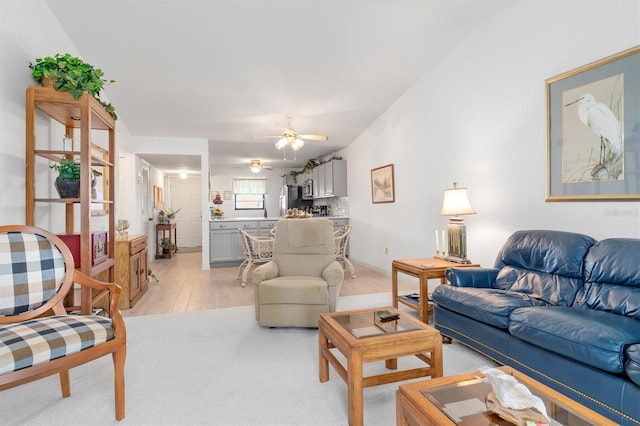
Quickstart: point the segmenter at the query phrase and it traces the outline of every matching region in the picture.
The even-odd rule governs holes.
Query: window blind
[[[237,178],[239,179],[234,178],[232,181],[232,192],[235,194],[267,194],[267,179],[263,178],[259,179]]]

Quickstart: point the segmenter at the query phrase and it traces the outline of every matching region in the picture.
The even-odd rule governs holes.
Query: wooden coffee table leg
[[[363,425],[363,388],[362,384],[363,374],[362,356],[357,352],[351,352],[348,362],[348,396],[349,406],[348,417],[350,426],[359,426]]]
[[[443,366],[442,343],[442,337],[438,336],[435,342],[434,349],[431,354],[431,360],[433,371],[431,378],[443,377]]]
[[[385,360],[385,365],[387,369],[397,369],[397,358],[391,358],[393,359],[389,359]]]
[[[319,327],[318,331],[319,341],[319,346],[318,344],[319,352],[319,379],[321,383],[325,382],[329,380],[329,372],[328,361],[323,352],[329,348],[328,340],[325,336],[322,330],[322,327]]]

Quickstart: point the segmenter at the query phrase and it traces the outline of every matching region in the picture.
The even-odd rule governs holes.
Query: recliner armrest
[[[272,279],[278,276],[279,270],[277,265],[274,261],[270,261],[255,268],[252,273],[252,281],[254,285],[259,285],[263,281],[267,280]]]
[[[344,276],[344,270],[339,262],[334,261],[327,265],[322,272],[322,276],[329,286],[336,286],[343,282]]]
[[[493,268],[482,268],[460,267],[447,268],[445,272],[447,279],[452,286],[465,287],[488,288],[492,288],[499,271],[499,269]]]

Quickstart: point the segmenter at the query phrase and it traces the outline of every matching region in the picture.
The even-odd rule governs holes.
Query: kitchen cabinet
[[[258,235],[261,236],[269,236],[272,229],[277,226],[279,220],[265,220],[259,222],[259,230]]]
[[[314,198],[323,198],[341,196],[347,196],[347,164],[346,160],[332,160],[318,166],[313,169],[313,178]]]
[[[120,309],[128,309],[134,306],[147,290],[149,281],[148,270],[148,256],[147,239],[146,235],[135,235],[133,236],[119,237],[116,242],[116,254],[115,258],[116,264],[116,282],[122,289],[120,300]]]
[[[86,92],[76,99],[68,91],[57,91],[52,88],[31,86],[26,88],[26,130],[25,179],[26,183],[25,224],[33,226],[40,222],[49,220],[54,204],[64,206],[64,224],[52,224],[57,227],[64,227],[64,234],[80,234],[79,269],[85,275],[113,283],[115,276],[115,222],[114,218],[115,180],[115,120],[93,96]],[[36,176],[43,176],[51,161],[58,162],[63,158],[80,164],[80,198],[56,198],[49,195],[54,182],[36,186]],[[81,310],[82,314],[90,314],[95,306],[105,304],[109,293],[105,291],[98,292],[82,285],[79,301],[75,297],[75,292],[70,292],[65,301],[65,307],[70,311]],[[107,234],[105,260],[98,263],[94,262],[95,250],[92,243],[92,231],[96,231],[98,227],[104,227]],[[63,140],[59,144],[59,149],[43,146],[47,134],[52,134],[55,123],[64,128],[64,137],[71,140],[71,146],[63,146]],[[92,179],[102,180],[101,186],[92,191]],[[50,119],[45,125],[41,121],[41,117]],[[46,135],[38,138],[37,130]],[[100,172],[100,179],[96,178],[94,172]]]
[[[210,222],[210,264],[217,264],[219,267],[227,264],[237,264],[241,262],[245,259],[244,248],[240,239],[240,233],[238,229],[242,229],[251,235],[258,235],[258,221],[215,220]]]

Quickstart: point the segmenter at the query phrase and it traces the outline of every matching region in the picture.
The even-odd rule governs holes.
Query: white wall
[[[491,267],[499,248],[513,231],[524,229],[556,229],[585,233],[599,239],[619,236],[640,237],[640,202],[546,202],[546,132],[545,79],[634,46],[640,42],[640,6],[637,0],[582,0],[544,1],[528,0],[519,2],[479,28],[450,51],[349,147],[340,153],[349,163],[349,199],[352,230],[351,254],[354,259],[389,270],[393,259],[432,256],[435,252],[434,229],[446,229],[448,218],[440,216],[443,193],[455,181],[468,188],[471,202],[478,214],[466,217],[469,259]],[[391,163],[395,166],[396,203],[372,205],[370,193],[370,169]]]

